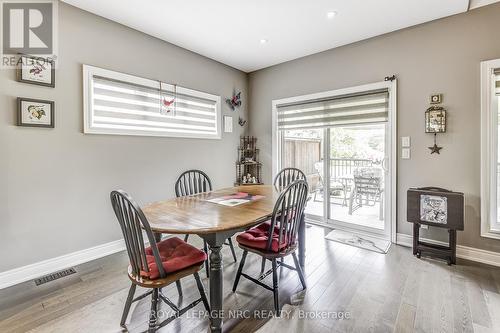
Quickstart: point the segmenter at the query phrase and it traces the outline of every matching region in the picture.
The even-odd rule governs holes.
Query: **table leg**
[[[420,224],[416,223],[414,223],[413,228],[413,255],[417,255],[418,251],[419,236]]]
[[[306,231],[305,224],[305,215],[303,212],[299,226],[298,233],[298,239],[299,245],[298,243],[299,257],[299,262],[301,267],[305,267],[305,229]]]
[[[226,239],[233,234],[220,233],[220,234],[201,235],[207,242],[210,250],[209,259],[210,272],[209,277],[210,312],[211,316],[210,327],[212,333],[218,333],[222,332],[223,319],[224,315],[222,310],[223,302],[223,266],[221,252],[222,246]]]
[[[211,325],[211,332],[222,332],[222,314],[223,284],[222,263],[221,252],[222,246],[210,246],[210,258],[209,262],[210,266],[210,276],[209,280],[210,286],[209,290],[210,292],[210,307],[212,316]]]
[[[456,230],[449,230],[449,246],[451,250],[451,254],[450,263],[452,264],[456,264]]]

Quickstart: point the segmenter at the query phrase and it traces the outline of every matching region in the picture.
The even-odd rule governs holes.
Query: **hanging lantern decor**
[[[436,140],[437,133],[446,133],[446,111],[443,107],[439,106],[431,106],[426,110],[425,115],[425,129],[426,133],[430,133],[434,134],[434,145],[431,147],[427,147],[431,150],[431,154],[440,154],[441,147],[437,145]]]

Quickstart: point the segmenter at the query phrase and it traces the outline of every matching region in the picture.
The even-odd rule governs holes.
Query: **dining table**
[[[280,189],[272,185],[243,185],[206,192],[188,196],[159,201],[145,205],[142,209],[150,225],[152,231],[161,239],[161,234],[196,234],[205,240],[209,247],[209,268],[210,328],[212,332],[222,332],[223,320],[223,264],[221,254],[222,246],[227,239],[237,233],[243,231],[268,220],[272,215],[275,203],[280,194]],[[256,198],[235,206],[230,206],[208,201],[214,199],[233,195],[239,193],[247,193]],[[305,223],[303,215],[298,230],[298,252],[300,266],[304,267],[305,259]]]

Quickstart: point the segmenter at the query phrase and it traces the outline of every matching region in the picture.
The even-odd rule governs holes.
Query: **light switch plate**
[[[410,149],[408,148],[402,148],[401,153],[401,158],[404,159],[410,159]]]
[[[230,116],[224,116],[224,132],[227,133],[232,133],[233,129],[233,118]]]
[[[402,147],[410,147],[410,137],[408,136],[404,137],[401,137],[401,141]]]

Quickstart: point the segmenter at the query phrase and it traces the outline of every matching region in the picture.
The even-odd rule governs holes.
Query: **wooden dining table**
[[[195,234],[200,236],[208,243],[210,252],[209,257],[210,270],[209,279],[210,309],[210,327],[212,332],[222,332],[223,318],[222,306],[223,302],[223,268],[221,254],[222,246],[227,239],[237,233],[268,220],[272,214],[275,203],[280,193],[276,187],[271,185],[248,185],[222,189],[190,196],[181,197],[152,203],[147,205],[142,208],[150,224],[152,230],[156,235],[166,234]],[[243,192],[253,195],[263,196],[259,199],[232,207],[206,201],[212,199],[233,194]],[[303,216],[298,231],[298,245],[300,266],[304,266],[305,252],[305,224]]]

